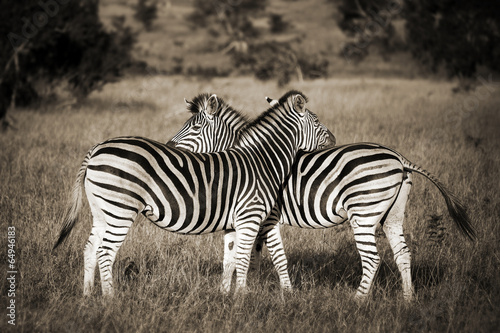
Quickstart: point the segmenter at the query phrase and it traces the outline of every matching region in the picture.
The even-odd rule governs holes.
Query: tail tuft
[[[444,198],[450,215],[461,232],[472,241],[476,240],[476,232],[472,225],[471,221],[468,215],[465,207],[454,194],[453,194],[434,176],[427,171],[416,165],[410,162],[405,158],[399,154],[402,159],[405,170],[414,171],[428,178],[441,192]]]
[[[472,225],[469,217],[466,210],[465,206],[451,193],[447,190],[441,185],[444,189],[442,190],[440,189],[444,196],[448,209],[449,213],[462,233],[468,237],[471,241],[475,241],[477,237],[476,232]],[[446,192],[447,195],[444,194],[443,190]]]

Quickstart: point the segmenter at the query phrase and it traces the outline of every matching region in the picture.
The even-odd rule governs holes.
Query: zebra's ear
[[[207,106],[206,111],[208,115],[212,116],[216,114],[218,107],[218,100],[216,94],[212,94],[209,98],[207,102]]]
[[[303,96],[299,94],[298,94],[294,96],[293,101],[293,105],[294,109],[298,112],[303,113],[306,111],[306,107],[305,106],[306,102]]]
[[[184,100],[184,101],[187,107],[189,107],[191,104],[190,100],[189,102],[185,97]]]
[[[266,96],[265,98],[267,102],[272,106],[270,107],[274,107],[279,104],[278,100],[275,100],[270,98]]]

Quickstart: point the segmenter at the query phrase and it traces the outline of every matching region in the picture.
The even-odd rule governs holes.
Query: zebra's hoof
[[[223,284],[221,284],[219,288],[220,293],[224,295],[228,295],[230,291],[230,286],[227,286]]]
[[[235,297],[242,296],[244,296],[248,294],[249,292],[247,287],[245,286],[239,287],[237,286],[234,293]]]
[[[404,293],[403,296],[405,302],[409,303],[414,301],[415,300],[415,296],[414,292],[410,292],[412,293]]]
[[[368,295],[366,294],[360,293],[362,292],[357,291],[354,297],[354,300],[359,303],[363,303],[367,301],[368,297]]]

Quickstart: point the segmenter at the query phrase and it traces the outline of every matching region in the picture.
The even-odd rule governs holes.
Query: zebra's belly
[[[168,231],[184,234],[194,234],[192,235],[216,232],[228,229],[232,229],[232,220],[228,211],[212,211],[204,209],[179,215],[177,214],[167,216],[162,220],[158,220],[156,216],[152,216],[148,217],[153,223],[159,227]]]
[[[317,229],[334,227],[345,222],[347,219],[347,212],[342,208],[337,209],[333,206],[331,207],[321,206],[321,198],[317,200],[306,198],[299,199],[286,190],[280,203],[281,209],[281,216],[280,223],[296,227],[304,228]]]

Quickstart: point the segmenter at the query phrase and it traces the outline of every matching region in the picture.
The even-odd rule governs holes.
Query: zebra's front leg
[[[266,245],[271,256],[272,261],[275,268],[279,276],[281,289],[284,290],[292,290],[292,287],[288,271],[288,264],[283,245],[282,239],[280,233],[280,227],[278,223],[273,225],[272,223],[268,224],[269,218],[264,228],[263,233],[266,236],[262,236],[266,241]]]
[[[260,271],[260,268],[262,260],[262,253],[263,245],[265,241],[265,237],[263,237],[259,232],[259,234],[256,238],[251,254],[251,257],[249,269],[252,270]]]
[[[268,243],[267,234],[274,224],[278,224],[281,215],[276,205],[271,212],[271,213],[260,230],[255,242],[252,252],[250,264],[250,269],[260,270],[260,267],[262,259],[262,251],[264,243]],[[279,228],[278,233],[279,240],[281,243],[281,237],[279,234]]]
[[[260,223],[254,220],[239,223],[235,223],[236,235],[236,272],[237,276],[236,281],[236,287],[235,294],[246,293],[247,289],[246,282],[247,284],[247,277],[251,255],[251,253],[255,240],[260,228]]]
[[[236,234],[235,230],[226,230],[224,237],[224,248],[223,271],[223,276],[222,281],[220,287],[220,291],[225,294],[229,293],[231,286],[232,277],[236,266]]]
[[[377,223],[373,223],[368,221],[359,222],[355,220],[350,222],[354,233],[356,245],[361,258],[362,268],[362,278],[356,294],[356,298],[361,299],[365,299],[369,294],[380,263],[380,257],[377,250],[376,243],[375,232]]]

